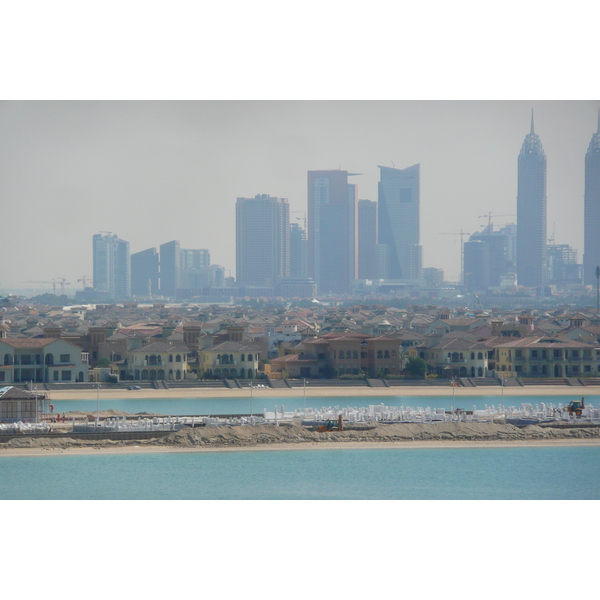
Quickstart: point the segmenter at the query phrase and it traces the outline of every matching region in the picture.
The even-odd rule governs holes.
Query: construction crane
[[[491,229],[492,229],[491,224],[492,220],[492,216],[495,217],[501,217],[516,216],[516,214],[506,214],[502,215],[496,214],[489,212],[488,214],[479,216],[476,218],[487,218],[488,220],[488,228],[490,233],[492,232]]]
[[[88,278],[87,279],[85,275],[84,276],[76,281],[81,282],[83,283],[83,287],[84,291],[86,287],[86,282],[90,282],[90,286],[93,282],[92,280]]]
[[[53,294],[56,295],[56,280],[54,279],[51,281],[25,281],[21,283],[25,283],[44,284],[52,284],[53,288]]]
[[[302,221],[304,225],[304,229],[306,232],[307,226],[307,220],[306,211],[299,210],[297,211],[291,211],[292,214],[299,213],[301,213],[305,216],[303,217],[296,217],[295,216],[296,220]]]
[[[464,247],[463,236],[468,235],[466,236],[472,235],[467,232],[463,232],[462,230],[458,233],[440,233],[440,235],[459,235],[460,237],[461,250],[460,259],[461,286],[462,286],[464,292],[464,284],[465,286],[464,277]]]
[[[65,293],[65,285],[71,285],[65,278],[55,278],[50,281],[25,281],[21,283],[51,284],[52,284],[53,288],[53,294],[56,295],[56,291],[57,279],[58,279],[58,283],[61,287],[61,294],[64,295]]]
[[[70,282],[66,282],[66,279],[64,278],[59,277],[58,279],[60,283],[61,287],[61,294],[64,295],[65,295],[65,286],[67,285],[71,285],[71,283]]]

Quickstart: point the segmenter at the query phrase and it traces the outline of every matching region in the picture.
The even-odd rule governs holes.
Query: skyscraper
[[[495,232],[491,223],[483,231],[470,236],[469,241],[464,244],[463,251],[464,261],[465,291],[471,292],[476,291],[482,291],[489,287],[499,286],[506,273],[514,272],[514,264],[509,257],[511,241],[510,226],[506,226]]]
[[[266,286],[274,286],[277,281],[289,276],[289,254],[290,250],[289,227],[289,204],[287,199],[262,194],[251,198],[237,198],[236,207],[236,279],[238,283]]]
[[[134,296],[144,297],[154,295],[159,293],[159,256],[156,248],[149,248],[149,249],[135,253],[131,255],[131,291]]]
[[[182,258],[179,240],[174,240],[160,245],[160,286],[161,294],[169,298],[175,298],[177,294],[177,289],[181,288],[181,262]]]
[[[600,266],[600,112],[599,110],[597,131],[592,137],[585,158],[585,181],[584,204],[584,254],[583,258],[584,276],[584,284],[589,285],[596,285],[596,267]]]
[[[306,231],[296,223],[290,224],[290,277],[295,279],[307,277],[307,246]]]
[[[387,278],[394,279],[419,279],[422,275],[422,253],[420,243],[420,165],[416,164],[405,169],[401,169],[379,166],[380,170],[378,219],[379,231],[379,243],[388,246],[388,271]]]
[[[130,261],[130,243],[111,233],[104,235],[96,233],[93,237],[93,272],[94,290],[113,299],[127,299],[131,294]]]
[[[329,171],[308,171],[308,220],[309,274],[316,282],[319,293],[347,293],[351,291],[353,282],[358,276],[358,224],[358,206],[356,185],[348,183],[349,172],[340,170]]]
[[[534,131],[533,110],[531,120],[531,131],[525,138],[518,159],[517,229],[517,278],[518,284],[527,287],[543,286],[546,282],[546,248],[547,238],[546,187],[546,157],[539,137]]]
[[[369,200],[359,200],[358,205],[358,279],[376,279],[378,274],[376,255],[378,238],[377,231],[378,226],[377,219],[377,203]]]

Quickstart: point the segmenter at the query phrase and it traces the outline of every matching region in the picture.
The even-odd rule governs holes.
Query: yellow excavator
[[[566,407],[566,409],[571,416],[574,415],[577,417],[582,417],[582,412],[585,407],[584,403],[584,399],[582,396],[581,400],[574,400],[569,403]]]
[[[318,427],[317,432],[339,431],[343,430],[342,420],[342,416],[340,414],[337,421],[333,420],[329,420],[324,424]]]

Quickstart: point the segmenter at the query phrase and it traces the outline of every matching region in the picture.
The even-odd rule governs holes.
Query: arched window
[[[385,350],[384,353],[384,358],[388,359],[390,358],[389,351],[390,350]]]
[[[348,350],[346,352],[346,359],[351,359],[351,352],[352,351]]]
[[[354,359],[358,359],[358,352],[359,351],[355,350],[353,352],[353,357]]]
[[[473,352],[471,352],[471,359],[474,360],[475,358],[475,353]]]
[[[383,357],[382,351],[380,350],[378,350],[377,353],[377,358],[379,359]]]
[[[229,356],[229,360],[232,365],[234,362],[233,356],[231,353]]]
[[[477,358],[480,360],[484,359],[483,358],[483,356],[482,352],[478,352]]]
[[[176,362],[181,362],[181,355],[177,354],[176,357]]]
[[[45,356],[45,364],[48,365],[53,365],[54,363],[53,355],[54,354],[50,353]],[[8,362],[6,362],[6,356],[5,358],[5,363],[3,364],[12,364]],[[10,355],[5,355],[8,356]]]
[[[253,371],[252,369],[248,369],[248,378],[251,379],[253,378]]]
[[[217,356],[217,360],[220,364],[221,360],[221,356],[219,353]]]
[[[247,359],[248,361],[252,361],[253,360],[252,355],[253,354],[248,354],[248,358]],[[249,371],[249,378],[250,376],[250,369]]]
[[[245,360],[245,354],[241,354],[241,361],[244,362]]]
[[[169,356],[169,362],[173,362],[173,356],[171,353]]]

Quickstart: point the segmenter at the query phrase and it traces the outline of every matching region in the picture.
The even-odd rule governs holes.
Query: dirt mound
[[[87,440],[67,437],[51,438],[26,436],[12,439],[4,444],[0,444],[0,448],[38,448],[50,450],[66,449],[70,447],[89,447],[98,448],[118,446],[139,446],[193,448],[248,447],[266,445],[308,444],[358,442],[368,443],[422,441],[516,441],[574,439],[600,439],[600,427],[586,428],[556,429],[531,425],[523,428],[505,424],[489,423],[407,423],[403,424],[373,424],[369,427],[348,428],[340,432],[336,431],[320,433],[297,424],[264,425],[185,428],[162,437],[139,440]]]

